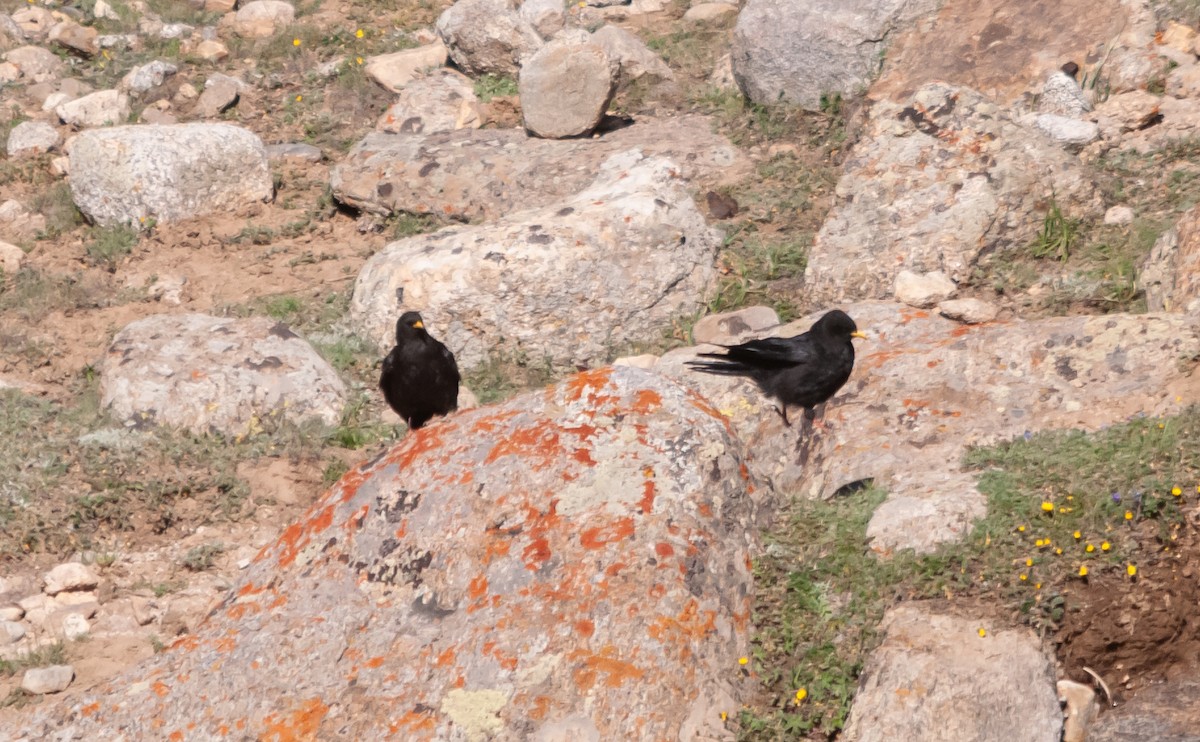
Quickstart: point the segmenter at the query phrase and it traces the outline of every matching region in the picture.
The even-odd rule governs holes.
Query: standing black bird
[[[866,338],[847,314],[839,310],[832,310],[824,315],[806,332],[790,338],[767,338],[752,340],[738,345],[726,346],[725,354],[701,353],[700,357],[715,359],[711,361],[691,361],[687,365],[694,370],[721,375],[743,376],[752,379],[766,395],[779,401],[784,424],[790,426],[786,408],[790,405],[804,407],[806,424],[811,424],[814,416],[813,408],[832,397],[849,378],[854,362],[853,337]]]
[[[460,376],[454,356],[442,343],[429,335],[418,312],[408,311],[400,317],[396,325],[396,345],[383,360],[380,387],[387,402],[405,421],[410,429],[420,428],[433,416],[447,414],[456,410]]]

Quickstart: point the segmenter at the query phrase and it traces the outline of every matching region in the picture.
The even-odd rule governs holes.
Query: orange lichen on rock
[[[598,681],[611,688],[617,688],[629,680],[641,680],[645,675],[645,671],[633,664],[616,658],[616,648],[608,644],[598,653],[593,653],[582,650],[576,650],[569,655],[570,659],[580,662],[572,677],[581,692],[586,692],[595,686]]]
[[[315,739],[320,724],[330,708],[318,698],[311,698],[301,706],[278,719],[275,714],[269,714],[264,720],[265,729],[260,738],[263,742],[300,742]]]
[[[171,688],[161,681],[156,681],[152,687],[154,693],[160,697],[164,697],[169,694]]]
[[[688,646],[704,638],[716,629],[716,612],[712,610],[700,611],[697,600],[691,599],[676,617],[660,616],[648,627],[648,633],[655,639],[663,643],[673,642],[682,646]]]
[[[608,544],[620,541],[633,535],[635,528],[633,519],[627,517],[604,525],[584,530],[580,536],[580,543],[589,550],[599,549]]]

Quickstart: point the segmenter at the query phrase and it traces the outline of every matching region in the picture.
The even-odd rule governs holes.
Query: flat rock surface
[[[583,190],[591,183],[601,163],[617,152],[639,147],[645,154],[669,156],[679,164],[681,175],[688,180],[735,181],[748,172],[747,160],[726,138],[713,133],[711,120],[702,116],[685,116],[672,119],[654,119],[609,132],[597,139],[560,141],[529,137],[523,130],[507,129],[464,130],[426,135],[373,133],[357,144],[331,172],[331,186],[338,201],[382,216],[401,211],[463,221],[492,220],[517,210],[539,207]]]
[[[778,491],[806,497],[829,497],[844,485],[870,478],[889,491],[888,499],[876,510],[868,529],[871,548],[884,555],[905,547],[929,552],[940,542],[958,540],[986,510],[985,498],[975,488],[976,473],[962,471],[960,463],[967,446],[987,444],[1046,429],[1077,428],[1092,431],[1138,414],[1171,415],[1200,400],[1200,375],[1193,372],[1200,354],[1200,326],[1185,316],[1169,314],[1082,316],[964,325],[936,315],[936,310],[919,310],[888,302],[864,302],[843,307],[870,338],[856,341],[857,360],[849,382],[825,407],[826,430],[819,430],[808,447],[806,464],[800,463],[801,443],[797,427],[785,428],[772,406],[751,383],[687,371],[683,363],[711,346],[680,349],[665,354],[655,368],[697,388],[726,415],[754,455],[748,466]],[[819,314],[771,330],[769,335],[787,337],[807,330]]]
[[[881,625],[886,638],[865,665],[843,738],[853,742],[893,742],[899,740],[921,740],[925,742],[953,742],[1015,740],[1026,742],[1059,742],[1063,720],[1057,698],[1053,665],[1042,649],[1036,636],[1029,630],[992,630],[978,621],[937,613],[925,604],[906,604],[890,610]]]
[[[339,423],[347,392],[336,372],[313,348],[284,324],[263,318],[220,318],[197,314],[153,315],[132,323],[118,332],[104,359],[101,372],[102,403],[118,419],[133,425],[169,425],[199,432],[218,431],[236,436],[260,428],[268,419],[279,418],[295,422],[314,416],[330,426]]]
[[[609,368],[573,376],[553,388],[431,422],[373,461],[351,471],[259,556],[197,630],[124,676],[71,703],[39,709],[17,739],[100,738],[118,728],[131,739],[212,737],[234,729],[253,738],[459,740],[725,739],[720,714],[736,714],[737,658],[749,651],[750,559],[759,508],[727,424],[703,399],[663,377],[640,370]]]

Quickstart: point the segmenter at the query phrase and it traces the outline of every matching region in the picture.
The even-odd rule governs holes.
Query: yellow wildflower
[[[749,661],[748,657],[743,656],[738,659],[738,664],[743,666],[747,665]]]
[[[1126,511],[1124,515],[1125,520],[1132,520],[1133,518],[1133,513],[1130,511]]]
[[[1111,546],[1109,542],[1106,541],[1101,543],[1101,549],[1106,552],[1110,550]]]
[[[1047,512],[1053,512],[1055,508],[1054,504],[1050,501],[1043,501],[1041,505],[1042,511]]]
[[[294,47],[299,47],[301,44],[301,40],[298,38],[294,38],[292,43]]]
[[[1127,567],[1127,574],[1132,577],[1136,576],[1137,572],[1137,568],[1134,564],[1130,563]]]
[[[1088,570],[1086,565],[1082,565],[1079,570],[1079,577],[1086,577],[1088,574]]]
[[[1077,540],[1081,539],[1081,533],[1079,530],[1075,530],[1073,534],[1073,538]]]
[[[981,637],[986,637],[986,630],[983,628],[979,628],[978,631],[978,635]]]
[[[355,34],[356,38],[361,39],[364,37],[364,32],[361,28],[356,30]]]
[[[1088,543],[1085,550],[1088,554],[1094,552],[1095,548],[1092,544]]]
[[[795,696],[795,700],[797,704],[805,700],[808,694],[806,688],[801,688],[796,691]]]
[[[1171,493],[1173,496],[1177,497],[1181,496],[1182,492],[1180,487],[1177,486],[1172,488]]]

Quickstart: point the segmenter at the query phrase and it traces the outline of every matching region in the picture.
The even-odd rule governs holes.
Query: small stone
[[[58,106],[55,110],[56,115],[65,123],[81,128],[91,128],[125,123],[130,113],[130,104],[128,96],[117,90],[102,90]]]
[[[279,30],[293,22],[295,15],[293,6],[281,0],[254,0],[242,6],[237,12],[233,24],[234,33],[246,38],[264,38],[272,36]]]
[[[172,99],[175,104],[181,104],[197,100],[201,93],[190,83],[185,82],[180,85]]]
[[[181,23],[169,23],[163,25],[158,31],[157,36],[161,39],[167,40],[176,39],[184,39],[190,37],[194,31],[194,27]]]
[[[692,23],[709,23],[723,19],[738,12],[738,7],[732,4],[720,2],[711,2],[695,4],[684,13],[683,20]]]
[[[3,57],[5,61],[14,65],[19,71],[21,78],[38,82],[56,78],[63,65],[62,61],[54,54],[48,50],[41,47],[25,46],[7,52]]]
[[[24,625],[10,620],[0,620],[0,645],[15,643],[21,640],[26,635],[26,629]]]
[[[1086,742],[1089,737],[1089,731],[1099,712],[1099,706],[1095,691],[1089,686],[1066,679],[1057,681],[1057,691],[1060,704],[1064,705],[1064,724],[1062,742]]]
[[[89,621],[82,614],[72,611],[62,611],[48,616],[48,622],[51,626],[54,633],[68,640],[75,640],[87,635],[91,628]]]
[[[13,622],[22,620],[25,615],[24,609],[19,605],[15,603],[0,604],[0,620]]]
[[[999,309],[990,303],[974,298],[961,299],[944,301],[938,304],[939,313],[947,318],[967,324],[977,324],[992,321],[998,316]]]
[[[64,177],[69,175],[69,156],[60,156],[52,159],[50,163],[50,168],[53,175],[60,177]]]
[[[1134,216],[1132,208],[1122,205],[1113,206],[1106,210],[1104,217],[1104,224],[1109,225],[1127,225],[1133,222]]]
[[[178,275],[161,276],[147,288],[147,293],[151,298],[156,299],[164,303],[179,306],[182,302],[182,294],[187,281],[186,277]]]
[[[45,38],[52,26],[56,23],[55,16],[48,10],[37,5],[29,5],[12,13],[11,18],[25,36],[33,40],[39,40]]]
[[[119,21],[120,17],[112,6],[104,0],[96,0],[92,12],[94,19],[105,19]]]
[[[219,13],[223,14],[233,11],[237,3],[237,0],[203,0],[204,11],[208,13]]]
[[[99,603],[97,591],[64,591],[54,596],[51,603],[47,603],[48,607],[52,605],[70,608],[76,612],[82,613],[89,618],[95,615],[98,609]]]
[[[956,285],[945,273],[938,271],[922,274],[902,269],[896,276],[894,287],[895,298],[900,302],[919,308],[927,308],[952,297],[956,292]]]
[[[67,562],[59,565],[50,570],[44,577],[43,593],[53,596],[64,591],[91,590],[99,584],[99,580],[84,564],[77,562]]]
[[[520,4],[518,15],[533,27],[536,32],[544,39],[549,39],[562,29],[566,20],[566,12],[562,0],[525,0]]]
[[[648,370],[652,369],[661,357],[653,354],[643,354],[636,356],[629,356],[618,358],[613,361],[613,366],[626,366]]]
[[[126,49],[135,50],[141,47],[140,38],[134,34],[110,34],[97,37],[98,46],[102,49]]]
[[[1193,46],[1197,37],[1197,31],[1191,27],[1172,20],[1167,22],[1167,27],[1160,33],[1161,44],[1176,50],[1190,54],[1193,52]]]
[[[73,667],[68,664],[38,668],[32,668],[26,671],[22,679],[21,688],[28,693],[39,695],[61,692],[67,688],[73,680],[75,675]]]
[[[556,40],[548,43],[529,58],[520,69],[518,84],[525,128],[535,135],[546,138],[564,138],[589,133],[599,124],[616,90],[620,66],[599,44]]]
[[[61,46],[89,57],[99,53],[99,47],[97,39],[99,34],[96,29],[90,27],[82,26],[70,20],[58,23],[50,30],[48,40]]]
[[[226,59],[229,55],[229,51],[227,46],[219,40],[202,40],[195,48],[195,54],[204,61],[213,62],[217,62]]]
[[[280,143],[266,146],[266,150],[269,161],[274,161],[291,159],[314,163],[319,162],[323,159],[323,152],[317,147],[304,143]]]
[[[214,118],[235,105],[239,99],[239,91],[245,85],[239,80],[225,75],[215,74],[209,78],[195,105],[194,114],[203,118]]]
[[[26,121],[19,124],[10,131],[7,143],[7,154],[11,158],[23,155],[35,155],[49,152],[58,146],[61,139],[55,127],[43,121]]]
[[[368,77],[390,92],[399,92],[404,86],[425,70],[444,66],[448,58],[447,47],[440,41],[416,48],[367,58],[364,72]]]
[[[722,343],[729,344],[739,342],[748,336],[778,325],[779,321],[778,315],[773,309],[763,306],[753,306],[731,312],[705,316],[696,323],[692,330],[693,339],[697,343]]]
[[[175,75],[179,68],[174,64],[160,60],[156,60],[134,68],[122,78],[119,88],[137,94],[144,94],[162,85],[169,76]]]
[[[51,112],[59,106],[72,100],[71,96],[63,92],[53,92],[47,96],[43,103],[42,108],[42,112]]]
[[[155,604],[149,599],[145,597],[135,595],[130,598],[132,612],[136,623],[140,626],[144,626],[152,622],[155,617]]]
[[[1100,138],[1100,128],[1097,123],[1051,113],[1038,114],[1035,120],[1035,125],[1038,130],[1070,152],[1078,152],[1084,147]]]

